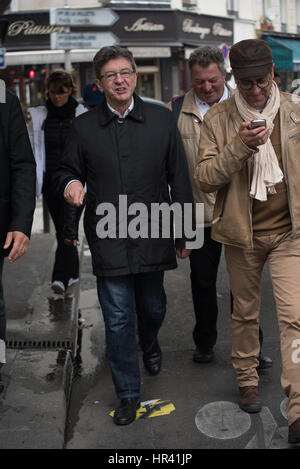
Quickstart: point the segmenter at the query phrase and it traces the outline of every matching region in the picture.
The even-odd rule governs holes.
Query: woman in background
[[[57,195],[53,177],[60,165],[65,142],[73,119],[87,110],[85,107],[77,102],[73,95],[75,89],[71,75],[63,70],[57,70],[50,74],[46,83],[47,94],[48,98],[44,106],[39,106],[27,109],[32,117],[29,126],[29,134],[37,165],[37,198],[42,192],[56,229],[57,246],[52,276],[52,288],[55,293],[64,293],[69,286],[78,281],[79,273],[79,261],[77,248],[74,244],[66,245],[63,238],[64,212],[64,203]],[[81,211],[78,211],[78,221],[80,216]]]

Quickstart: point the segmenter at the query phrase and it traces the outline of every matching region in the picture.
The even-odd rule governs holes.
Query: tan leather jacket
[[[254,151],[246,146],[240,138],[234,124],[236,119],[242,122],[236,107],[234,97],[232,97],[216,105],[208,111],[201,128],[201,137],[195,173],[195,179],[201,190],[208,193],[218,191],[214,211],[214,219],[212,223],[212,238],[224,244],[233,245],[243,248],[252,248],[252,200],[249,196],[250,184],[252,177],[252,163]],[[281,92],[280,120],[282,155],[285,179],[287,184],[289,201],[289,206],[292,222],[292,237],[300,237],[300,100],[297,96]]]
[[[200,136],[200,128],[202,124],[202,118],[195,101],[194,89],[190,89],[185,95],[178,121],[178,126],[183,142],[188,163],[190,178],[192,186],[194,201],[196,203],[204,203],[204,225],[210,227],[213,216],[213,211],[215,200],[215,194],[202,192],[197,185],[194,179],[194,174],[197,158]],[[196,220],[198,225],[200,225],[202,220]],[[171,103],[169,103],[167,108],[171,109]]]

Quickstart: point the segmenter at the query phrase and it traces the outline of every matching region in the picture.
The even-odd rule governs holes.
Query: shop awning
[[[269,45],[271,48],[276,69],[287,69],[296,71],[300,70],[300,39],[290,39],[268,36],[263,38]]]
[[[44,50],[40,51],[6,52],[5,59],[7,66],[26,65],[45,64],[64,63],[65,59],[65,51],[61,50]],[[84,62],[92,62],[93,59],[98,50],[96,49],[82,49],[78,50],[71,50],[71,63]]]
[[[43,64],[64,63],[65,59],[65,51],[61,50],[44,50],[40,51],[30,51],[10,52],[6,52],[5,58],[6,66],[27,65]],[[150,47],[129,47],[135,58],[171,57],[171,48],[167,46],[157,47],[153,45]],[[95,55],[98,51],[98,49],[80,49],[76,50],[72,49],[71,54],[71,63],[92,62]]]

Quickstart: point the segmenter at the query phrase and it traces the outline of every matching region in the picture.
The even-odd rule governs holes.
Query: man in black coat
[[[134,421],[139,404],[141,384],[135,328],[135,313],[137,314],[139,339],[143,354],[144,365],[150,374],[155,375],[161,370],[161,350],[156,339],[166,311],[166,301],[163,283],[164,271],[177,267],[173,235],[173,224],[171,219],[163,228],[161,221],[150,212],[161,203],[169,209],[171,202],[177,202],[180,207],[185,203],[192,205],[193,199],[183,145],[174,118],[167,108],[153,104],[143,102],[134,92],[137,80],[136,66],[131,53],[119,47],[104,47],[95,55],[94,62],[98,88],[105,93],[105,101],[96,108],[74,120],[64,155],[60,182],[66,201],[80,207],[85,196],[86,207],[84,224],[86,236],[90,247],[94,273],[97,277],[98,293],[106,328],[107,357],[110,365],[117,395],[121,402],[114,415],[114,422],[120,426]],[[191,251],[185,248],[184,234],[179,235],[180,222],[175,224],[177,255],[182,258],[187,257]],[[166,212],[161,216],[166,223]],[[86,197],[84,187],[86,183],[87,187]]]
[[[21,107],[18,98],[7,90],[4,102],[0,102],[0,220],[0,370],[5,361],[5,341],[6,317],[2,283],[2,273],[4,257],[8,255],[8,261],[11,263],[24,255],[28,248],[35,206],[36,178],[36,167]],[[3,389],[3,384],[0,373],[0,393]],[[3,81],[0,81],[0,86],[5,86]]]

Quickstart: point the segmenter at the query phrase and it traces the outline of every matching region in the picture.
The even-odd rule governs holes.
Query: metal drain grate
[[[6,341],[6,347],[10,349],[31,349],[29,348],[38,349],[73,349],[74,345],[72,341],[65,340],[59,341],[46,340],[38,341],[25,341],[13,340],[10,340]]]

